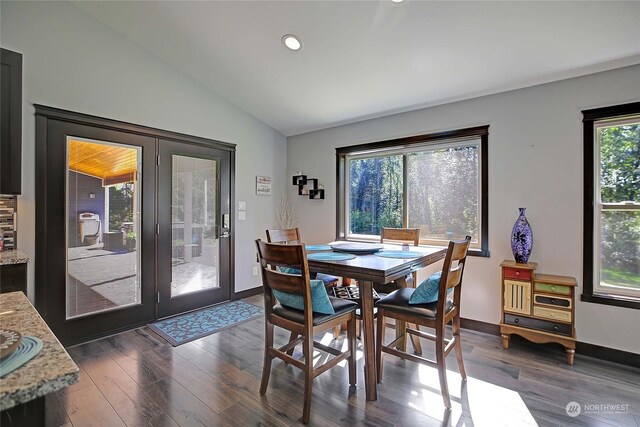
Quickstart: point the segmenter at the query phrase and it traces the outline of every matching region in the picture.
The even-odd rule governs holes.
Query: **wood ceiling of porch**
[[[102,179],[104,186],[134,181],[136,180],[137,164],[137,149],[101,143],[77,140],[69,140],[68,148],[69,158],[69,170],[78,172],[98,178]]]

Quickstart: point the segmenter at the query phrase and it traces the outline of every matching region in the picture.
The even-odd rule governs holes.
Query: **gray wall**
[[[335,147],[480,125],[489,125],[489,224],[490,258],[471,258],[465,274],[462,313],[465,317],[498,324],[500,315],[500,264],[503,259],[512,259],[510,247],[510,232],[518,213],[518,207],[525,207],[534,233],[534,245],[531,260],[539,263],[538,272],[575,276],[582,290],[583,201],[582,110],[640,100],[640,65],[597,74],[415,111],[296,136],[289,138],[287,159],[289,176],[299,169],[325,183],[326,200],[308,200],[294,194],[294,186],[289,186],[288,192],[296,209],[300,227],[308,242],[325,242],[335,238]],[[640,313],[632,309],[577,302],[577,336],[580,341],[640,353],[640,337],[636,328]]]
[[[252,276],[251,270],[255,263],[253,239],[263,236],[266,228],[275,226],[274,207],[285,183],[286,140],[284,136],[169,66],[69,3],[39,2],[1,2],[0,7],[0,42],[3,47],[23,53],[23,153],[22,194],[19,198],[19,248],[33,256],[37,239],[35,235],[35,132],[34,103],[55,107],[237,144],[237,160],[236,189],[237,199],[247,203],[247,220],[236,222],[236,292],[260,285],[260,278]],[[273,177],[273,196],[255,196],[255,175],[264,175]],[[29,297],[33,299],[33,266],[37,259],[33,259],[29,266]]]

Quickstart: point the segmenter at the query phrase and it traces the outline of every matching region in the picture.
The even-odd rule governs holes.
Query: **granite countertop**
[[[0,265],[18,264],[30,262],[30,257],[25,253],[19,250],[8,250],[0,252]]]
[[[71,385],[78,381],[79,369],[72,359],[31,304],[22,291],[0,294],[0,328],[14,330],[24,335],[38,337],[43,343],[43,347],[38,355],[21,367],[12,372],[0,380],[0,410],[4,410]]]

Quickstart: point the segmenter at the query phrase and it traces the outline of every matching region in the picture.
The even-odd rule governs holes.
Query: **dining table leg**
[[[361,305],[361,313],[363,325],[361,331],[361,337],[363,341],[363,345],[365,366],[365,382],[366,400],[371,401],[377,400],[377,384],[375,354],[374,321],[373,286],[372,281],[358,280]]]

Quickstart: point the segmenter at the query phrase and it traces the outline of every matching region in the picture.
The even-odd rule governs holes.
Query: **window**
[[[584,117],[585,186],[584,229],[585,236],[584,255],[584,287],[582,300],[636,308],[640,308],[640,102],[619,106],[583,111]]]
[[[381,227],[402,228],[421,228],[421,245],[446,245],[449,240],[472,236],[472,252],[478,255],[488,256],[487,177],[487,158],[488,126],[479,127],[352,146],[337,149],[339,183],[338,187],[338,237],[351,240],[378,241]]]

